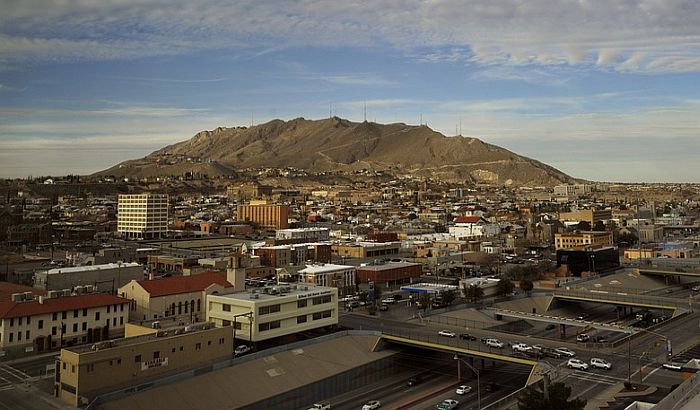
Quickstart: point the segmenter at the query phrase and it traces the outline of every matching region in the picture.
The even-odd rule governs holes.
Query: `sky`
[[[574,177],[608,182],[700,182],[700,2],[696,0],[445,0],[323,1],[311,0],[259,1],[155,0],[0,0],[0,177],[88,174],[189,138],[201,130],[262,123],[272,119],[325,118],[331,114],[361,122],[365,105],[370,122],[424,124],[447,135],[476,137],[553,166]]]

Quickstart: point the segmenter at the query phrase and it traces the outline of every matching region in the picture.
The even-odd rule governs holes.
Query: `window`
[[[232,326],[231,325],[231,321],[227,320],[222,320],[222,327]]]
[[[22,317],[19,317],[18,320],[18,326],[21,326],[22,324]]]
[[[300,315],[302,316],[297,316],[297,324],[306,323],[307,321],[307,315]]]
[[[153,359],[158,359],[160,356],[160,351],[154,351],[153,354]]]
[[[51,332],[51,333],[53,336],[57,335],[57,327],[55,326],[53,326]]]
[[[115,316],[113,319],[113,326],[116,327],[117,323],[117,319]]]
[[[137,363],[141,362],[141,355],[136,355],[134,358],[134,362]]]
[[[63,311],[62,314],[62,319],[66,319],[67,317],[67,311]]]
[[[120,307],[120,311],[123,312],[124,310],[124,304],[121,304]]]
[[[82,322],[82,330],[85,331],[87,330],[87,322]]]
[[[73,332],[77,332],[78,330],[78,323],[74,323],[73,326]]]
[[[13,342],[14,333],[10,332],[9,335],[9,342]]]
[[[201,299],[197,299],[197,311],[201,311]]]
[[[328,311],[318,312],[313,313],[313,320],[318,320],[331,317],[332,313],[329,309]]]
[[[330,295],[326,295],[324,296],[314,297],[313,300],[313,305],[315,305],[329,303],[331,302],[331,297]]]
[[[38,329],[43,329],[43,320],[39,320],[38,323]]]
[[[225,343],[225,338],[219,338],[219,343],[220,345]]]
[[[86,317],[88,312],[88,309],[86,308],[84,308],[82,314],[83,317]]]
[[[275,320],[277,321],[273,321],[259,324],[259,331],[265,331],[278,328],[280,327],[280,320]]]
[[[97,311],[95,313],[95,320],[100,320],[100,313],[101,312]]]
[[[178,302],[178,314],[182,314],[182,302]]]
[[[238,330],[242,329],[242,326],[241,322],[234,322],[234,329]]]
[[[110,313],[110,309],[111,307],[109,304],[107,307],[107,313]]]
[[[57,312],[54,312],[52,315],[52,319],[53,321],[57,320]]]
[[[123,318],[124,320],[123,316],[120,316],[120,325],[123,325]]]
[[[31,316],[28,316],[26,322],[27,325],[30,325],[31,323]]]
[[[79,317],[78,316],[79,311],[76,308],[73,313],[73,317],[75,318]]]
[[[22,333],[21,331],[17,333],[17,340],[20,341],[22,340]]]
[[[207,343],[208,346],[211,346],[211,343],[213,342],[209,341]]]
[[[10,318],[10,326],[14,326],[14,318]]]
[[[201,343],[196,343],[195,348],[197,350],[201,350]]]
[[[275,305],[265,306],[261,306],[258,310],[258,314],[261,315],[269,314],[277,312],[281,311],[280,310],[280,306],[281,305],[277,304]]]
[[[228,312],[232,311],[231,310],[231,305],[229,304],[222,304],[222,310]]]
[[[298,300],[297,305],[298,308],[302,308],[307,307],[307,305],[308,299],[300,299],[302,300]]]
[[[26,330],[25,334],[25,338],[26,340],[30,340],[30,330]]]
[[[171,353],[175,353],[176,350],[174,346],[171,350]]]
[[[185,310],[184,308],[185,313],[188,313],[188,309],[189,305],[186,301],[184,304],[184,306]]]

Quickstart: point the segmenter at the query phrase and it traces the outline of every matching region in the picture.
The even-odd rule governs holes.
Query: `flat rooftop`
[[[332,293],[335,288],[303,283],[280,283],[279,285],[270,287],[262,288],[248,289],[244,291],[225,294],[214,295],[223,298],[227,298],[237,300],[256,300],[260,301],[278,299],[282,296],[308,296]],[[269,290],[276,290],[277,294],[270,294]],[[251,295],[257,295],[257,299],[251,299]],[[264,292],[264,289],[268,289],[268,294]]]
[[[389,262],[381,265],[372,265],[362,266],[358,267],[358,270],[362,270],[381,271],[412,266],[422,266],[418,263],[404,262]]]
[[[80,266],[74,267],[54,268],[47,271],[48,274],[63,274],[94,271],[113,269],[117,269],[142,266],[136,262],[130,262],[128,263],[112,263],[96,265]]]

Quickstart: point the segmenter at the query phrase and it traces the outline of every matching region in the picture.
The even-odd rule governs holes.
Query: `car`
[[[388,304],[392,304],[396,303],[396,299],[393,298],[393,297],[389,297],[381,300],[381,303]]]
[[[422,380],[420,377],[416,376],[417,377],[412,377],[408,379],[407,384],[408,387],[411,387],[416,385],[420,383]]]
[[[382,311],[388,311],[388,305],[386,304],[382,304],[379,306],[379,310]]]
[[[461,333],[459,336],[459,338],[463,340],[476,341],[477,339],[476,337],[467,333]]]
[[[540,350],[532,349],[531,347],[531,349],[524,352],[527,357],[530,358],[541,359],[545,357],[545,354]]]
[[[499,348],[500,349],[504,347],[504,343],[498,340],[499,339],[488,338],[490,339],[486,339],[485,344],[489,347],[495,348]]]
[[[404,297],[400,294],[396,294],[391,297],[394,299],[395,299],[395,301],[401,300]]]
[[[327,410],[331,409],[331,406],[329,402],[325,401],[321,402],[318,402],[313,404],[308,410]]]
[[[238,356],[243,355],[251,351],[252,351],[252,347],[247,345],[238,345],[234,350],[234,356]]]
[[[612,366],[613,365],[609,362],[603,359],[593,357],[595,358],[591,358],[590,362],[590,366],[593,368],[598,368],[606,370],[610,370]]]
[[[456,400],[452,399],[446,399],[436,405],[436,408],[440,410],[453,409],[455,409],[459,404],[460,403]]]
[[[353,300],[347,304],[348,309],[349,308],[356,308],[360,306],[360,302]]]
[[[576,337],[577,342],[585,342],[589,341],[590,337],[586,334],[584,333],[580,333],[582,334],[578,334]]]
[[[463,385],[461,386],[459,386],[456,390],[456,394],[460,395],[464,395],[467,394],[471,392],[472,388],[471,386]]]
[[[370,400],[365,404],[363,405],[362,410],[373,410],[378,408],[381,407],[381,402],[377,400]]]
[[[573,358],[568,360],[567,365],[570,369],[587,370],[588,368],[588,364],[578,359]]]
[[[543,351],[544,348],[545,350],[545,347],[539,344],[535,344],[531,346],[533,350]]]
[[[678,363],[668,362],[662,364],[662,367],[669,370],[680,371],[682,368],[682,364]]]
[[[519,352],[527,352],[532,350],[532,347],[528,346],[527,344],[521,343],[517,343],[512,346],[512,350]]]
[[[441,336],[443,336],[451,338],[455,338],[456,336],[457,335],[453,332],[446,330],[442,330],[437,333]]]
[[[562,356],[571,357],[575,357],[576,355],[577,354],[573,351],[565,347],[562,347],[554,349],[554,351],[562,355]]]
[[[698,286],[694,286],[690,289],[693,291],[697,291],[696,292],[700,291],[700,285],[696,285]]]
[[[556,349],[546,348],[541,349],[541,350],[544,355],[551,358],[560,359],[562,358],[562,354],[556,351],[554,350]]]
[[[578,320],[585,320],[589,318],[589,314],[585,313],[582,313],[575,318]]]

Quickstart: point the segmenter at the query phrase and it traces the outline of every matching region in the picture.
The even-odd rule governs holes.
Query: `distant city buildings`
[[[603,231],[583,231],[585,232],[563,233],[559,233],[555,234],[555,249],[571,249],[594,248],[613,245],[613,237],[611,232]]]
[[[118,202],[118,212],[117,231],[124,237],[128,239],[144,239],[161,238],[167,236],[168,230],[168,195],[163,194],[145,193],[143,194],[120,194]]]

